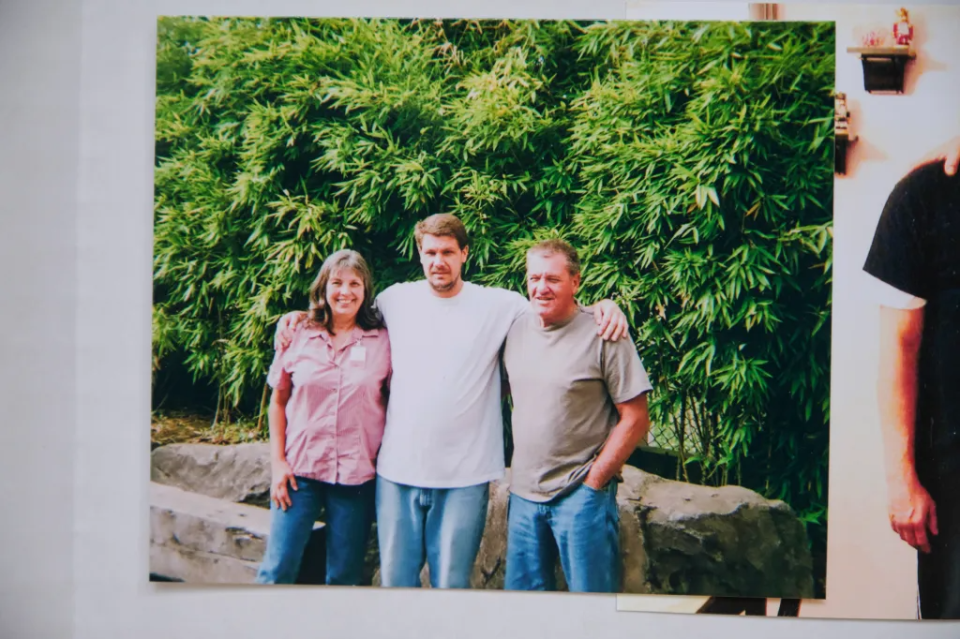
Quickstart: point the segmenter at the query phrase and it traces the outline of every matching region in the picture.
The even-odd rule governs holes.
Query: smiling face
[[[355,270],[348,268],[342,268],[333,272],[326,284],[325,297],[328,307],[334,319],[349,320],[354,320],[365,298],[365,291],[362,277]]]
[[[467,246],[461,249],[456,237],[424,234],[418,247],[420,258],[424,273],[434,293],[441,297],[451,297],[457,294],[462,287],[461,271],[468,254]]]
[[[528,294],[533,308],[540,316],[542,325],[546,326],[560,322],[571,316],[576,309],[575,297],[580,281],[580,275],[571,275],[566,256],[560,253],[552,253],[530,252],[527,257],[527,280]]]

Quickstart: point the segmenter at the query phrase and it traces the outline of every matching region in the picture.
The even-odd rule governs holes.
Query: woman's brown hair
[[[364,298],[356,317],[356,323],[363,330],[379,329],[383,326],[382,317],[373,305],[374,289],[372,273],[365,259],[356,251],[345,249],[334,253],[325,260],[309,291],[310,308],[308,312],[310,321],[314,324],[323,327],[332,335],[334,334],[332,314],[326,301],[326,287],[331,277],[338,272],[348,269],[354,271],[361,279],[364,290]]]

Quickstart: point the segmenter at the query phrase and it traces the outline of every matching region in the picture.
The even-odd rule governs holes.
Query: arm
[[[598,325],[598,333],[604,341],[615,341],[628,336],[628,324],[626,316],[616,303],[611,300],[606,299],[586,308],[594,313],[595,320]]]
[[[891,527],[909,544],[926,552],[930,551],[927,530],[937,535],[936,507],[927,490],[920,484],[915,465],[915,424],[917,393],[917,362],[923,326],[923,308],[908,310],[881,307],[880,326],[880,372],[878,380],[878,391],[881,425],[884,443]]]
[[[298,326],[307,319],[308,313],[304,311],[292,311],[282,316],[278,322],[275,330],[274,349],[283,352],[290,344]]]
[[[619,421],[611,432],[600,453],[594,461],[584,481],[590,487],[598,490],[602,488],[619,472],[639,443],[646,435],[649,425],[647,401],[647,393],[645,392],[630,400],[616,405],[619,415]]]
[[[296,480],[285,456],[286,406],[291,394],[292,389],[287,378],[287,384],[274,389],[271,396],[268,412],[269,433],[271,457],[271,471],[272,475],[270,497],[277,507],[284,510],[292,505],[287,488],[288,481],[293,490],[298,490]],[[289,377],[287,373],[282,374]]]

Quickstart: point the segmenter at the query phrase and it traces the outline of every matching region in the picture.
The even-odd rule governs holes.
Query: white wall
[[[749,3],[705,1],[664,2],[660,1],[648,2],[637,0],[626,0],[626,19],[631,20],[749,20]]]
[[[859,137],[848,156],[847,175],[835,178],[835,216],[830,475],[830,523],[828,545],[827,600],[802,604],[801,616],[848,617],[897,619],[916,617],[916,582],[915,553],[889,529],[875,388],[877,367],[878,309],[864,289],[861,269],[879,214],[892,187],[926,153],[960,132],[960,7],[907,5],[915,31],[916,61],[907,65],[904,95],[869,94],[864,91],[860,58],[845,51],[848,46],[856,46],[855,33],[860,27],[893,24],[898,5],[787,4],[781,7],[780,19],[792,21],[835,21],[837,33],[837,90],[847,92],[852,132]],[[746,19],[747,4],[715,4],[707,9],[696,3],[657,4],[637,2],[628,4],[627,19]]]

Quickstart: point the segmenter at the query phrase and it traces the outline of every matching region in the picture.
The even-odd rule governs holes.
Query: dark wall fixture
[[[850,133],[849,120],[850,116],[846,101],[846,94],[838,91],[835,95],[835,173],[843,176],[846,172],[846,160],[848,144],[856,140],[856,136]]]
[[[915,52],[908,46],[889,46],[885,47],[848,47],[847,52],[859,54],[863,68],[864,80],[864,89],[868,92],[892,92],[899,93],[903,92],[905,69],[908,62],[916,58]]]

